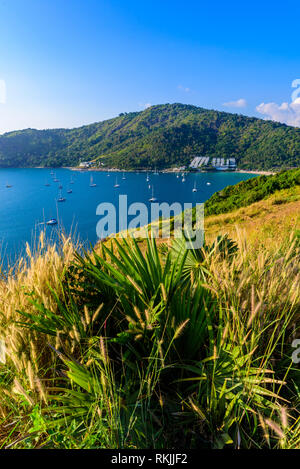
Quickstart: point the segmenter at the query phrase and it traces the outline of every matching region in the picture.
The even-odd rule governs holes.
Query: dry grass
[[[14,393],[23,395],[27,400],[32,401],[25,389],[32,391],[40,401],[46,400],[41,379],[47,374],[49,354],[49,348],[45,337],[30,329],[17,327],[16,322],[24,320],[18,311],[25,311],[30,312],[34,310],[30,295],[33,291],[47,308],[54,310],[56,306],[49,289],[60,291],[60,281],[65,270],[70,264],[73,258],[76,246],[68,237],[62,235],[59,245],[47,243],[43,232],[36,248],[33,252],[27,244],[27,259],[21,258],[17,264],[10,270],[6,276],[2,276],[0,284],[0,338],[5,344],[7,361],[11,364],[15,374]],[[4,402],[0,400],[0,404],[2,411],[2,415],[6,413]]]
[[[265,247],[272,250],[274,249],[285,240],[290,237],[290,234],[300,229],[300,188],[298,186],[292,189],[279,191],[270,197],[246,207],[241,208],[231,213],[205,217],[205,231],[207,239],[213,239],[216,235],[227,233],[236,240],[237,237],[237,231],[244,232],[249,245],[253,245],[258,248]]]

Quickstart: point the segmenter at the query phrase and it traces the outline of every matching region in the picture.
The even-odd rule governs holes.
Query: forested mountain
[[[31,129],[6,133],[0,137],[0,167],[59,166],[68,166],[77,165],[80,160],[100,160],[107,165],[126,169],[155,167],[162,168],[180,164],[188,164],[194,155],[217,157],[233,157],[237,158],[239,169],[274,169],[296,167],[300,166],[300,129],[275,122],[246,117],[241,115],[209,110],[190,105],[176,104],[166,104],[153,106],[141,112],[125,113],[115,118],[74,129],[37,130]]]

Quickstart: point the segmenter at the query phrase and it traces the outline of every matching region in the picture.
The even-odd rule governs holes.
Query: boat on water
[[[56,225],[58,223],[56,219],[54,218],[50,219],[46,222],[46,225]]]
[[[126,179],[124,171],[123,174],[122,179],[125,180]]]
[[[93,177],[91,174],[90,181],[90,187],[96,187],[97,185],[97,184],[93,182]]]
[[[74,180],[73,182],[72,175],[70,179],[70,184],[74,184]]]
[[[9,188],[14,187],[12,185],[7,183],[6,186],[6,188]]]
[[[61,184],[57,187],[59,187],[59,189],[63,189],[63,186]]]
[[[194,186],[192,190],[192,192],[197,192],[196,182],[195,180]]]
[[[209,182],[207,182],[206,185],[211,185],[211,183]]]
[[[51,186],[50,185],[50,183],[46,182],[45,185],[47,187]]]
[[[116,177],[116,181],[114,187],[115,188],[119,188],[120,186],[120,184],[118,184],[118,181]]]
[[[62,196],[62,194],[61,189],[59,192],[59,196],[57,200],[57,202],[63,202],[67,200]]]
[[[67,193],[71,194],[69,193],[72,193],[72,189],[68,189],[67,192]]]
[[[186,182],[184,181],[186,180],[184,175],[183,174],[182,181],[182,182]]]
[[[157,199],[154,195],[154,186],[152,186],[152,195],[150,199],[148,200],[151,202],[156,202],[157,200]]]
[[[147,173],[146,181],[149,182],[149,174]]]

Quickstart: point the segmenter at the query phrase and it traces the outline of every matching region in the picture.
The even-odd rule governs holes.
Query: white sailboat
[[[57,202],[64,202],[66,199],[62,196],[62,192],[63,191],[59,190],[59,196],[57,200]]]
[[[192,192],[197,192],[196,181],[194,183],[194,189],[193,187]]]
[[[150,202],[154,202],[158,200],[154,197],[154,187],[152,184],[152,195],[150,199],[149,200]]]
[[[120,186],[118,183],[117,177],[116,176],[116,181],[114,187],[115,188],[119,188]]]
[[[56,219],[54,218],[49,219],[46,223],[46,225],[51,225],[49,226],[53,225],[56,225],[58,223]]]
[[[146,181],[149,182],[149,174],[147,173]]]
[[[126,179],[124,171],[123,173],[122,180],[125,180]]]
[[[96,183],[93,182],[93,177],[91,174],[90,181],[90,187],[96,187],[97,186]]]

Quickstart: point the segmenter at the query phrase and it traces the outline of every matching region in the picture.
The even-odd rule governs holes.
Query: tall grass
[[[21,261],[15,272],[2,279],[0,285],[1,336],[6,346],[6,363],[0,366],[0,441],[3,448],[300,448],[300,422],[299,418],[300,388],[299,367],[292,362],[292,340],[299,336],[300,291],[299,272],[299,240],[293,236],[271,253],[266,250],[255,251],[241,238],[235,243],[225,236],[205,245],[201,250],[186,250],[185,245],[179,241],[159,246],[150,238],[142,246],[134,240],[113,240],[103,243],[95,250],[81,254],[68,238],[63,238],[60,254],[54,246],[46,246],[42,235],[38,252],[33,255],[28,249],[29,265]]]

